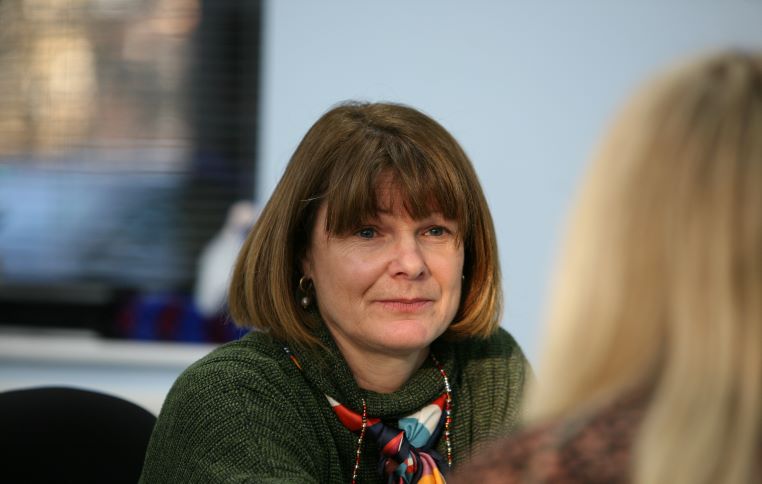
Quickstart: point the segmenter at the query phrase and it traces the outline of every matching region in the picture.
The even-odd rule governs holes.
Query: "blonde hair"
[[[756,474],[762,431],[762,55],[730,52],[706,57],[671,71],[640,91],[621,114],[591,166],[574,212],[554,289],[539,379],[527,409],[531,420],[569,416],[594,410],[631,391],[644,391],[651,397],[634,445],[633,478],[639,483],[747,483]]]
[[[301,275],[299,261],[309,245],[318,209],[324,203],[327,208],[326,231],[345,235],[378,214],[377,185],[381,176],[390,172],[404,200],[405,209],[414,218],[423,218],[435,210],[457,221],[460,228],[457,235],[464,248],[464,281],[459,309],[444,338],[485,337],[497,330],[501,313],[502,297],[496,238],[491,215],[473,166],[460,146],[445,128],[418,110],[398,104],[349,102],[329,110],[309,130],[297,148],[273,194],[243,246],[234,269],[229,296],[229,312],[238,324],[267,331],[280,340],[302,347],[317,347],[314,330],[321,321],[315,310],[305,310],[298,303],[297,289]]]

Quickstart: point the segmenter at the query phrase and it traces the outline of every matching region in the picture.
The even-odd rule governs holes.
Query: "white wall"
[[[0,331],[0,392],[19,389],[46,386],[63,386],[92,390],[120,397],[137,404],[157,415],[171,386],[180,373],[188,366],[212,350],[216,345],[176,343],[105,340],[88,331],[56,330],[36,330],[2,327]]]
[[[716,46],[762,46],[762,0],[642,0],[635,2],[603,0],[566,1],[414,0],[357,1],[272,0],[266,3],[265,19],[259,192],[261,201],[270,195],[292,152],[307,129],[330,106],[345,99],[386,100],[407,103],[430,114],[452,132],[471,157],[480,176],[493,212],[499,236],[506,302],[503,326],[513,333],[534,361],[546,287],[558,238],[558,230],[579,174],[607,119],[630,88],[654,69],[680,56]]]

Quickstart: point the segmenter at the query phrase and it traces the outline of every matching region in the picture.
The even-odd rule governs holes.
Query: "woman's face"
[[[344,237],[325,232],[326,207],[320,207],[312,234],[311,244],[303,261],[303,272],[313,280],[320,314],[342,350],[389,355],[408,355],[426,348],[445,331],[457,312],[460,300],[464,255],[463,245],[456,240],[458,224],[435,212],[421,220],[412,220],[404,209],[398,190],[387,182],[378,189],[381,210],[377,218],[358,225],[355,232]]]

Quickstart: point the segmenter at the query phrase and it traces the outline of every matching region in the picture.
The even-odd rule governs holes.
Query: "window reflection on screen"
[[[192,286],[199,252],[222,224],[228,207],[237,200],[253,196],[255,122],[258,55],[258,2],[222,2],[211,0],[1,0],[0,5],[0,302],[7,299],[1,288],[20,284],[33,288],[44,303],[46,290],[91,286],[141,295],[181,294]]]

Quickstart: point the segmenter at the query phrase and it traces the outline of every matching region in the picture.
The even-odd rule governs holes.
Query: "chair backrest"
[[[147,446],[156,418],[153,414],[135,404],[114,396],[83,389],[56,387],[44,387],[0,392],[0,481],[11,483],[44,482],[75,483],[136,483],[140,475]]]

